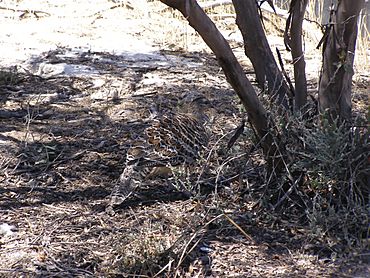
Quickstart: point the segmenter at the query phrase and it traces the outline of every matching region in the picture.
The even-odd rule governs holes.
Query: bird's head
[[[206,125],[214,121],[215,115],[215,109],[210,101],[202,94],[198,92],[197,93],[187,94],[182,98],[182,108],[181,110],[185,112],[187,114],[191,115],[195,118],[200,122]]]

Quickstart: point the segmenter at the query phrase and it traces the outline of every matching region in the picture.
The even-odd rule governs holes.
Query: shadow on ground
[[[88,76],[46,75],[42,77],[10,70],[11,78],[0,84],[0,183],[0,210],[2,222],[17,226],[12,240],[2,240],[0,254],[1,272],[13,275],[24,273],[31,276],[48,277],[54,275],[66,277],[82,276],[86,277],[105,276],[119,277],[137,274],[152,276],[162,270],[164,275],[167,268],[181,275],[215,275],[221,277],[236,275],[240,277],[307,277],[340,275],[336,264],[328,259],[333,253],[333,249],[307,237],[305,223],[299,224],[299,216],[278,217],[258,208],[259,198],[263,191],[262,169],[256,166],[253,176],[248,169],[257,164],[250,157],[236,158],[240,152],[246,152],[253,141],[248,133],[238,145],[238,154],[222,152],[243,114],[238,107],[238,102],[229,87],[220,85],[220,81],[225,82],[213,58],[204,54],[167,53],[151,57],[154,62],[143,61],[135,62],[138,56],[119,56],[103,53],[83,53],[74,57],[64,57],[65,49],[58,50],[35,58],[33,64],[49,61],[51,65],[81,65],[89,69]],[[210,161],[209,180],[228,181],[224,183],[208,182],[206,191],[202,194],[182,192],[161,183],[149,188],[144,186],[136,196],[117,208],[115,215],[109,215],[104,211],[110,194],[122,171],[129,142],[147,126],[150,115],[150,106],[157,103],[164,110],[177,109],[183,96],[194,92],[202,92],[216,108],[218,118],[212,129],[215,154]],[[219,174],[220,165],[231,155],[235,155],[235,165]],[[176,56],[185,64],[194,66],[186,68],[173,62]],[[12,241],[17,241],[18,251],[13,250]],[[232,180],[235,171],[243,172]],[[258,151],[252,155],[261,160]]]

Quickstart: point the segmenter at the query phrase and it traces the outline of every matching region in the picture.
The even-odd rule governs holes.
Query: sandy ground
[[[250,196],[264,190],[258,179],[259,154],[253,162],[238,155],[249,148],[251,141],[246,134],[244,143],[238,143],[233,153],[223,158],[222,150],[243,116],[240,104],[226,81],[215,59],[201,40],[184,21],[163,16],[163,4],[144,1],[5,1],[0,2],[0,17],[0,65],[18,70],[21,74],[8,76],[11,85],[2,87],[0,100],[0,225],[0,277],[129,277],[140,274],[144,277],[281,277],[365,277],[369,275],[368,254],[353,254],[347,257],[336,253],[334,246],[327,246],[306,231],[306,227],[298,225],[299,220],[291,216],[279,219],[273,212],[262,215],[252,208],[257,201]],[[220,176],[229,177],[236,168],[243,172],[243,179],[232,183],[219,193],[212,191],[193,200],[160,182],[153,187],[143,185],[141,198],[132,200],[113,215],[106,214],[105,208],[110,192],[122,171],[128,140],[142,128],[140,120],[150,117],[148,109],[154,102],[161,100],[164,107],[171,108],[178,106],[180,98],[201,91],[216,108],[217,118],[213,128],[212,146],[220,151],[211,170],[218,171],[223,167]],[[243,56],[239,36],[234,27],[223,29],[224,35],[228,37],[242,63],[248,68],[249,63]],[[363,105],[368,87],[368,76],[362,68],[356,74],[359,106]],[[309,52],[310,89],[314,90],[318,69],[316,52]],[[275,45],[282,46],[282,41],[271,35],[270,39]]]

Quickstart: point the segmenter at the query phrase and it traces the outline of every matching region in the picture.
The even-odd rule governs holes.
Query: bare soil
[[[158,2],[136,1],[0,1],[0,8],[0,63],[4,69],[0,75],[0,226],[0,277],[368,277],[370,272],[368,251],[337,252],[339,246],[328,244],[310,230],[295,211],[285,215],[263,209],[260,202],[264,191],[264,163],[258,149],[250,153],[254,133],[248,128],[231,150],[225,152],[228,141],[244,116],[243,110],[213,56],[201,40],[181,18]],[[129,141],[143,129],[143,122],[150,117],[149,108],[156,102],[164,109],[179,110],[182,98],[200,92],[211,101],[214,119],[209,150],[191,176],[179,170],[171,180],[155,180],[141,186],[138,194],[116,209],[113,215],[105,212],[111,190],[122,172]],[[239,41],[234,38],[236,27],[227,19],[217,23],[226,35],[253,82],[254,76]],[[355,110],[363,114],[368,98],[368,72],[355,72]],[[313,92],[317,82],[316,73],[311,73],[310,85]],[[311,53],[310,67],[319,58]],[[188,187],[189,193],[179,189]],[[279,41],[274,46],[283,46]]]

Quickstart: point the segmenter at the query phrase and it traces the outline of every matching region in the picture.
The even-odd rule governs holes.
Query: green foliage
[[[304,117],[301,115],[275,116],[275,121],[280,132],[285,154],[285,172],[280,175],[280,186],[269,186],[270,196],[275,196],[271,201],[279,204],[280,209],[296,207],[303,208],[312,233],[321,237],[330,238],[350,246],[361,244],[368,235],[369,188],[368,184],[370,171],[369,165],[370,151],[367,129],[358,123],[351,125],[345,123],[341,124],[337,122],[332,123],[318,116],[308,117],[309,111]]]

